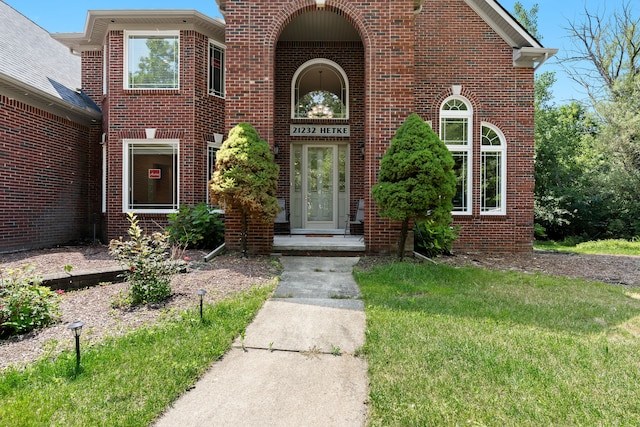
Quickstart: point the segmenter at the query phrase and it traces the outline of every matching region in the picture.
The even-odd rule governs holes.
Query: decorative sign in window
[[[312,125],[314,124],[296,125],[292,124],[290,127],[290,136],[302,136],[325,137],[350,137],[350,125]]]
[[[161,179],[161,169],[148,169],[148,178],[151,179]]]

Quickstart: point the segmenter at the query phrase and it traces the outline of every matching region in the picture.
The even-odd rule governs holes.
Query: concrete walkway
[[[245,333],[244,347],[241,339],[236,340],[232,348],[221,361],[215,363],[194,388],[178,399],[157,423],[156,427],[221,426],[363,426],[366,418],[368,387],[366,363],[353,353],[364,344],[365,318],[360,293],[351,273],[357,257],[281,257],[284,268],[281,281],[273,297],[267,301]]]

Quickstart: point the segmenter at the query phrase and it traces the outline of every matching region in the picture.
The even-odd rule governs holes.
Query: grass
[[[581,243],[573,241],[560,242],[548,241],[540,242],[536,241],[535,245],[536,249],[553,250],[563,252],[568,252],[586,254],[630,255],[640,256],[640,239],[636,239],[632,241],[621,239],[611,239],[607,240],[590,241]]]
[[[371,404],[369,418],[370,426],[540,426],[640,425],[640,308],[639,294],[626,294],[623,287],[538,275],[529,275],[425,264],[397,263],[354,272],[365,301],[367,320],[367,340],[362,352],[369,366]]]
[[[184,313],[179,319],[169,320],[158,325],[139,329],[123,337],[109,340],[83,351],[80,372],[75,371],[75,353],[68,352],[53,360],[41,360],[22,370],[10,369],[0,374],[0,426],[147,426],[198,379],[213,362],[222,356],[252,319],[274,288],[270,287],[255,287],[250,291],[214,305],[205,306],[204,322],[200,322],[199,307]]]

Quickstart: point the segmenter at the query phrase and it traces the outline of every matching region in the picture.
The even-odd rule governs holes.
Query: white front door
[[[343,228],[344,222],[342,217],[346,217],[346,209],[348,198],[347,172],[348,164],[347,154],[349,146],[334,144],[297,144],[292,146],[292,210],[292,228],[298,228],[306,230],[337,230]]]

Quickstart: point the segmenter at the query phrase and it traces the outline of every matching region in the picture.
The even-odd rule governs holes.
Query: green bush
[[[211,212],[210,208],[204,203],[193,206],[182,205],[178,212],[168,215],[169,224],[167,230],[171,241],[183,247],[187,247],[201,249],[213,249],[224,243],[224,222],[222,218],[219,214]]]
[[[23,333],[50,325],[59,315],[59,296],[47,287],[41,286],[42,278],[35,273],[35,265],[26,265],[20,268],[5,270],[0,280],[0,337]]]
[[[138,223],[137,217],[129,212],[128,217],[130,224],[128,231],[130,239],[126,242],[121,237],[117,240],[111,240],[109,247],[109,251],[127,270],[125,274],[129,285],[130,304],[135,305],[164,301],[170,296],[172,291],[170,283],[173,275],[178,272],[182,264],[173,260],[170,254],[171,247],[167,233],[154,232],[151,236],[144,234]]]
[[[452,243],[458,238],[458,228],[453,226],[437,225],[433,220],[417,221],[415,225],[414,242],[415,248],[417,252],[426,256],[431,257],[442,254],[450,254]]]

